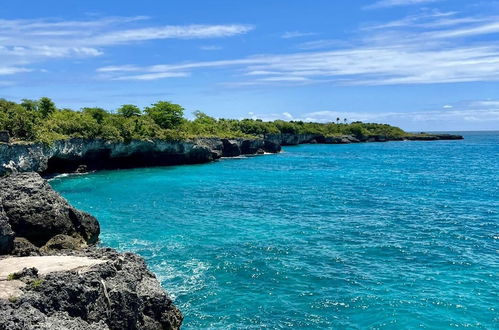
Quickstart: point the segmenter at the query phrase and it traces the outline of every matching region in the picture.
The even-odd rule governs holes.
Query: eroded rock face
[[[83,251],[73,251],[74,256],[97,259],[101,262],[88,267],[65,271],[51,272],[40,276],[37,271],[20,272],[16,279],[27,284],[20,290],[24,293],[15,299],[0,299],[0,329],[18,330],[25,329],[167,329],[179,329],[184,317],[174,305],[153,274],[149,272],[142,258],[130,253],[121,254],[111,249],[93,249]]]
[[[2,201],[0,197],[0,255],[10,253],[14,246],[14,232],[13,232],[7,217],[4,210],[1,201]]]
[[[6,217],[11,228],[15,232],[15,236],[23,237],[40,248],[55,235],[62,234],[71,236],[79,235],[89,244],[96,244],[100,230],[99,224],[93,216],[75,209],[69,203],[50,187],[48,183],[35,172],[14,174],[0,179],[0,200]]]
[[[262,139],[233,139],[229,140],[217,138],[198,138],[193,140],[177,141],[160,140],[148,141],[136,140],[128,142],[116,142],[97,139],[79,139],[75,138],[55,142],[52,146],[38,143],[26,144],[0,144],[0,175],[19,172],[58,173],[81,172],[103,169],[130,168],[139,167],[202,163],[210,162],[223,156],[237,156],[241,154],[254,154],[260,147],[268,152],[275,152],[281,149],[274,146],[267,149],[267,143]]]

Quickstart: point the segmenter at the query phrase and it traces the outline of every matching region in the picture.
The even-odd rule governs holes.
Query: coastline
[[[207,163],[223,157],[234,157],[244,155],[255,155],[280,152],[282,146],[305,144],[343,144],[400,141],[404,140],[417,141],[453,140],[462,139],[461,135],[441,134],[415,134],[397,138],[393,138],[381,135],[369,136],[358,136],[348,135],[329,137],[319,134],[270,134],[262,137],[249,139],[201,138],[177,141],[169,140],[134,140],[127,142],[118,142],[99,139],[85,139],[75,138],[57,141],[50,145],[41,143],[0,143],[0,177],[9,173],[26,172],[37,172],[45,176],[55,174],[74,173],[105,169],[113,169]]]
[[[203,163],[219,159],[280,152],[282,145],[294,145],[306,143],[321,143],[336,144],[390,141],[385,137],[372,137],[363,141],[351,136],[336,137],[328,141],[323,137],[315,135],[281,135],[252,140],[238,139],[200,139],[193,141],[146,141],[123,144],[101,141],[74,139],[52,146],[10,144],[0,149],[2,174],[7,176],[0,181],[4,188],[0,198],[0,217],[2,226],[0,262],[13,258],[50,256],[88,258],[98,262],[90,266],[78,264],[58,272],[43,273],[37,269],[21,269],[0,280],[0,284],[8,286],[13,294],[7,297],[1,297],[0,328],[5,325],[8,329],[17,329],[14,325],[20,323],[18,330],[35,325],[52,326],[73,326],[85,329],[120,329],[124,326],[134,329],[178,329],[182,322],[182,315],[162,288],[141,257],[128,253],[120,253],[108,248],[99,249],[94,246],[100,231],[97,219],[73,208],[34,171],[48,176],[54,170],[68,169],[64,173],[80,173],[101,168],[90,162],[99,158],[95,155],[108,155],[112,161],[104,166],[114,165],[117,161],[132,160],[144,156],[144,146],[157,156],[144,158],[158,163],[132,162],[132,165],[186,164]],[[86,303],[74,306],[61,304],[67,294],[77,296]],[[28,224],[34,213],[50,204],[53,212],[43,213],[43,217],[33,224]],[[422,141],[463,138],[455,135],[436,135],[430,138],[424,137]],[[40,238],[25,228],[43,229],[47,237]],[[53,166],[54,158],[66,159],[66,167]],[[124,298],[127,302],[125,308],[119,307]],[[114,296],[110,297],[108,287],[112,287]],[[134,292],[133,297],[126,297],[129,291]],[[26,189],[27,182],[31,182],[32,188]],[[124,278],[132,279],[121,285]]]

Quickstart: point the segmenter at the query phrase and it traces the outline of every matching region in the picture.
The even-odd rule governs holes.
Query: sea
[[[336,145],[304,145],[284,147],[282,153],[257,156],[222,159],[208,164],[101,171],[88,174],[60,177],[51,180],[51,185],[75,206],[97,217],[101,225],[101,245],[140,254],[186,317],[182,329],[410,329],[499,328],[499,132],[461,132],[465,140],[447,141],[409,141]]]

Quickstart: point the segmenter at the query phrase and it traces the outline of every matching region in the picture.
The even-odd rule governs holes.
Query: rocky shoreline
[[[135,254],[118,252],[112,249],[95,247],[100,231],[99,222],[92,216],[73,207],[64,199],[36,172],[11,174],[0,179],[0,329],[139,329],[179,329],[183,319],[181,312],[177,309],[154,275],[148,269],[143,259]]]
[[[340,144],[370,142],[381,142],[407,140],[417,141],[450,140],[462,139],[461,135],[437,134],[422,134],[410,135],[399,138],[391,138],[381,135],[362,137],[358,137],[350,135],[328,137],[316,134],[270,134],[261,138],[243,139],[203,138],[181,141],[172,141],[162,140],[148,141],[136,140],[128,142],[116,142],[97,139],[88,140],[75,138],[56,142],[51,145],[39,143],[0,143],[0,175],[19,172],[36,172],[44,174],[82,172],[93,170],[126,168],[204,163],[213,161],[222,157],[233,157],[241,155],[247,155],[280,152],[282,146],[295,145],[309,143],[332,144]]]
[[[99,222],[92,216],[73,207],[64,199],[40,176],[56,173],[83,172],[91,170],[166,165],[204,163],[223,157],[280,152],[282,146],[310,143],[339,144],[369,142],[384,142],[394,140],[446,140],[463,139],[458,135],[413,135],[398,139],[391,139],[384,136],[357,137],[348,135],[332,137],[310,134],[275,134],[259,139],[231,139],[209,138],[180,141],[133,141],[126,143],[97,140],[72,139],[56,142],[52,145],[11,143],[0,143],[0,230],[0,329],[179,329],[184,318],[140,256],[129,253],[120,253],[112,249],[95,247],[100,231]]]

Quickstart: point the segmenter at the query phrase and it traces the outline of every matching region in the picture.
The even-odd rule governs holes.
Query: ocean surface
[[[499,328],[499,132],[464,132],[464,141],[398,142],[339,145],[305,145],[286,147],[281,154],[221,160],[210,164],[96,172],[88,175],[55,178],[50,183],[75,206],[91,213],[100,220],[102,245],[141,254],[185,315],[184,329],[298,328],[303,329],[389,329],[425,327],[435,329],[466,327],[489,329]]]

